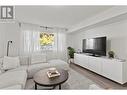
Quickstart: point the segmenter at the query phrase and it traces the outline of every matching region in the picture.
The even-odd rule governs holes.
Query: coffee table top
[[[48,69],[43,69],[45,70],[41,70],[34,75],[34,79],[33,77],[35,83],[41,86],[53,86],[61,84],[65,82],[68,78],[68,72],[65,70],[61,69],[57,69],[60,74],[61,75],[53,78],[49,78],[47,74]]]

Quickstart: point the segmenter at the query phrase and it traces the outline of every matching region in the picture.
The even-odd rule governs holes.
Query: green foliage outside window
[[[43,46],[53,45],[54,43],[54,34],[50,33],[40,33],[40,45]]]

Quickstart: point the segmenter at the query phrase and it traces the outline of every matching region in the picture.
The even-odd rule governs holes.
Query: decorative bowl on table
[[[51,78],[55,77],[60,76],[60,74],[57,70],[56,68],[49,68],[47,74],[49,78]]]

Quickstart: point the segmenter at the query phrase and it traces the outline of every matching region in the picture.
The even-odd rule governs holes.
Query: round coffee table
[[[59,69],[57,69],[60,74],[61,75],[53,78],[49,78],[47,74],[48,69],[43,69],[45,70],[41,70],[35,74],[33,78],[35,83],[35,89],[37,89],[37,85],[42,86],[49,87],[53,87],[54,88],[59,85],[59,89],[61,89],[61,84],[65,82],[65,80],[66,82],[68,78],[68,74],[67,70]]]

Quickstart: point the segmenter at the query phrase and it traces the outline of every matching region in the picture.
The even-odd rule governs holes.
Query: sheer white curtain
[[[20,37],[21,35],[20,44],[20,55],[26,56],[30,56],[32,53],[36,53],[41,51],[40,46],[39,39],[40,35],[40,31],[39,27],[35,27],[34,25],[25,24],[21,24],[21,30]]]
[[[68,61],[67,60],[67,47],[66,43],[67,45],[66,38],[66,31],[63,29],[58,29],[57,36],[58,34],[57,39],[57,43],[58,41],[57,46],[57,57],[60,59]]]
[[[40,26],[25,24],[21,24],[21,34],[20,49],[20,55],[25,56],[31,56],[31,54],[36,53],[41,53],[46,54],[47,58],[47,60],[56,59],[61,59],[66,60],[67,55],[66,50],[67,46],[66,48],[66,33],[65,29],[54,28],[52,29],[45,29],[38,27]],[[41,50],[41,46],[39,41],[40,37],[40,32],[42,32],[53,33],[55,37],[54,36],[55,40],[54,38],[54,44],[52,50],[47,50],[49,49],[43,50]]]
[[[67,50],[66,41],[66,30],[65,29],[55,28],[54,29],[50,29],[46,31],[48,32],[49,31],[55,35],[55,44],[52,51],[46,51],[46,53],[48,57],[47,58],[48,60],[53,59],[61,59],[65,61],[67,61],[67,53],[66,48]]]

